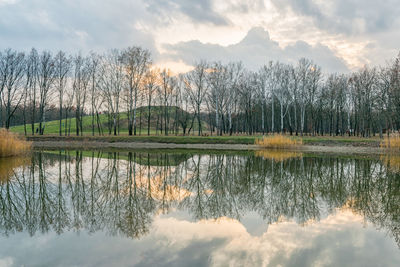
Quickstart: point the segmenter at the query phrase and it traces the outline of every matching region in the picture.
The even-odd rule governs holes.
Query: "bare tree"
[[[95,53],[91,52],[88,61],[89,59],[88,65],[88,69],[90,77],[90,84],[91,88],[90,92],[91,104],[91,111],[92,123],[91,121],[92,127],[92,136],[96,135],[95,134],[95,117],[97,120],[97,125],[99,133],[100,133],[100,129],[101,125],[99,120],[98,107],[102,100],[103,99],[96,94],[98,93],[97,82],[98,78],[97,77],[100,60],[99,56]]]
[[[227,96],[228,95],[227,90],[228,85],[229,81],[229,75],[228,68],[220,63],[215,61],[210,68],[207,76],[207,80],[209,89],[208,94],[209,92],[209,98],[210,106],[214,108],[215,114],[215,123],[217,135],[222,135],[223,127],[222,123],[223,117],[223,111],[226,104]]]
[[[196,118],[197,116],[198,128],[198,135],[200,136],[202,131],[201,116],[201,108],[204,102],[207,91],[206,77],[208,66],[206,62],[202,61],[194,65],[194,70],[193,70],[186,74],[185,83],[185,88],[189,96],[190,102],[193,108]]]
[[[150,135],[151,119],[151,106],[153,98],[154,93],[158,90],[159,82],[158,74],[158,70],[148,70],[144,78],[144,87],[146,92],[147,100],[148,113],[147,116],[147,134]]]
[[[391,106],[394,110],[389,110],[389,112],[393,112],[395,120],[391,124],[393,129],[394,125],[395,122],[398,128],[400,125],[400,52],[399,54],[390,67],[390,98],[392,103]]]
[[[102,59],[100,67],[99,80],[99,87],[105,99],[109,116],[112,118],[112,124],[113,134],[117,136],[117,127],[120,127],[117,124],[119,113],[121,94],[123,90],[124,86],[125,76],[125,67],[122,60],[122,55],[120,51],[116,50],[112,50],[104,57]]]
[[[277,62],[274,66],[273,70],[272,78],[277,86],[275,91],[274,89],[274,94],[278,101],[280,106],[280,132],[282,133],[284,129],[284,119],[286,116],[289,109],[290,102],[291,100],[289,94],[289,88],[290,84],[291,72],[290,66],[282,64]]]
[[[71,60],[66,55],[63,51],[59,51],[56,55],[54,61],[55,59],[56,77],[56,87],[58,92],[59,100],[59,134],[61,137],[62,133],[63,106],[65,90],[69,72],[71,68]]]
[[[271,78],[272,68],[272,63],[271,61],[268,65],[264,65],[260,70],[257,76],[258,78],[258,91],[261,101],[262,116],[261,117],[263,135],[266,130],[265,127],[264,106],[265,108],[267,105],[267,98],[271,98],[272,102],[271,115],[271,131],[274,131],[274,119],[273,90],[275,86],[272,82]]]
[[[54,86],[54,82],[56,77],[56,70],[54,60],[50,52],[45,51],[40,55],[39,62],[37,72],[36,71],[39,93],[39,134],[42,135],[44,134],[46,118],[46,109],[51,99],[50,98],[52,95]]]
[[[32,49],[27,59],[26,64],[26,91],[29,102],[29,104],[31,108],[31,115],[30,119],[31,123],[31,132],[33,136],[35,133],[36,111],[37,102],[37,94],[38,78],[37,74],[39,66],[39,57],[38,52],[34,49]],[[26,111],[26,106],[25,109]]]
[[[353,74],[349,80],[349,84],[353,90],[354,98],[355,105],[357,110],[356,118],[357,126],[356,124],[357,133],[359,133],[364,137],[370,137],[372,130],[372,113],[373,107],[375,103],[376,97],[376,68],[370,69],[366,67],[365,68]]]
[[[307,101],[307,94],[308,88],[310,85],[310,71],[311,73],[313,67],[311,61],[304,58],[303,58],[299,60],[296,70],[297,74],[299,87],[298,88],[298,101],[300,109],[300,132],[302,136],[304,131],[305,125],[305,120]]]
[[[241,62],[237,62],[235,63],[231,63],[227,66],[229,78],[228,79],[229,84],[228,85],[228,90],[226,102],[226,106],[229,125],[228,126],[229,134],[232,135],[233,131],[233,124],[232,115],[234,111],[236,108],[238,102],[237,98],[238,94],[238,84],[240,79],[243,74],[243,66]]]
[[[187,90],[185,90],[186,83],[185,79],[185,75],[181,74],[178,78],[177,85],[177,89],[176,93],[178,100],[180,108],[177,120],[182,129],[183,135],[186,135],[186,131],[188,126],[188,124],[192,116],[191,116],[189,108],[190,104],[189,94],[188,94]]]
[[[91,78],[89,66],[89,62],[88,58],[85,58],[78,54],[74,59],[74,71],[73,88],[75,99],[75,112],[76,132],[76,136],[83,135],[83,118],[84,110],[88,92],[89,83]]]
[[[128,93],[126,101],[128,110],[127,112],[128,118],[128,129],[129,135],[136,134],[137,123],[136,119],[136,115],[138,96],[138,91],[144,77],[151,63],[150,58],[150,53],[148,50],[137,47],[130,47],[122,52],[122,60],[124,65],[125,73],[128,85],[127,87]]]
[[[254,105],[256,98],[257,94],[257,90],[258,84],[257,85],[258,78],[256,73],[246,71],[239,81],[238,88],[239,95],[240,101],[240,107],[243,113],[244,118],[242,121],[242,131],[246,132],[250,135],[254,134],[255,128],[255,115],[253,111],[254,109]]]
[[[0,81],[0,106],[4,106],[6,110],[5,119],[5,125],[6,129],[9,129],[12,117],[15,111],[19,105],[24,96],[23,91],[19,89],[21,89],[24,75],[25,67],[25,57],[23,53],[19,53],[10,49],[8,49],[4,52],[4,56],[0,54],[0,75],[2,78]],[[0,108],[0,120],[2,120],[2,116],[1,107]]]
[[[321,68],[315,64],[313,64],[310,69],[309,76],[309,83],[307,89],[307,104],[310,106],[311,132],[314,136],[315,134],[314,119],[314,107],[317,101],[318,97],[318,93],[321,93],[317,90],[321,89],[320,84],[322,80]]]
[[[170,106],[171,98],[175,89],[176,85],[176,81],[174,77],[171,76],[171,72],[167,69],[163,69],[160,74],[160,85],[158,88],[159,90],[159,94],[162,100],[163,107],[164,127],[164,131],[165,135],[169,135],[170,110]]]
[[[71,130],[71,118],[70,113],[73,107],[75,96],[75,90],[74,92],[73,88],[67,88],[69,89],[65,91],[65,96],[63,99],[63,106],[65,119],[64,134],[66,136],[70,136]]]

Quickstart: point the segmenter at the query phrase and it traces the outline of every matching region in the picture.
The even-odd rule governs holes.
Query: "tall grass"
[[[385,137],[383,141],[380,143],[380,147],[396,151],[400,150],[400,136],[393,136],[389,137]]]
[[[4,157],[8,157],[20,155],[27,153],[31,148],[31,143],[21,138],[16,134],[8,131],[4,129],[0,129],[0,158]]]
[[[255,144],[265,148],[288,148],[300,146],[302,145],[302,141],[300,140],[296,140],[292,138],[287,137],[283,135],[274,135],[270,136],[264,136],[263,138],[257,139],[255,140]]]

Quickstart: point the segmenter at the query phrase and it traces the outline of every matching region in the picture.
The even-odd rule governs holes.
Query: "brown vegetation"
[[[0,158],[21,155],[27,153],[31,148],[31,143],[21,138],[16,134],[8,131],[4,129],[0,129]]]
[[[400,136],[392,136],[390,137],[385,137],[381,144],[380,143],[381,148],[384,148],[392,150],[400,150]]]
[[[255,139],[255,144],[265,148],[287,148],[300,146],[302,145],[302,141],[300,140],[296,140],[292,138],[284,136],[285,135],[273,135],[271,136],[265,136],[260,139]]]

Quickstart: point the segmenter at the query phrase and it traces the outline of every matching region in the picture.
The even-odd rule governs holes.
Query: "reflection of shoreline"
[[[9,157],[7,158],[0,158],[0,183],[2,184],[6,182],[13,174],[15,169],[19,168],[20,167],[28,165],[29,163],[30,158],[26,157]]]
[[[216,151],[232,152],[237,151],[249,151],[260,150],[259,145],[231,144],[185,144],[163,143],[127,142],[116,142],[86,141],[33,141],[33,149],[44,150],[42,149],[55,150],[64,149],[68,150],[81,149],[100,150],[115,149],[128,151],[141,150],[159,150],[184,149],[188,152],[193,153],[189,150],[198,150],[197,152],[203,151],[207,154],[207,150]],[[387,152],[379,147],[372,147],[368,146],[364,147],[360,146],[342,146],[304,145],[295,149],[285,149],[288,151],[295,151],[311,153],[324,153],[342,155],[381,155]]]
[[[389,154],[382,155],[380,158],[381,160],[388,169],[393,172],[399,173],[400,171],[400,155],[398,154],[393,154],[389,153]]]
[[[288,159],[295,158],[299,158],[303,156],[303,153],[295,151],[294,152],[281,150],[258,150],[260,151],[255,151],[255,155],[258,157],[261,157],[265,159],[268,159],[276,161],[284,161]]]

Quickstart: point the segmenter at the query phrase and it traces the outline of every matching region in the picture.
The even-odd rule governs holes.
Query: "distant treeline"
[[[240,62],[227,63],[198,61],[192,71],[174,76],[168,69],[159,70],[153,66],[149,51],[140,47],[131,47],[121,50],[113,50],[101,55],[93,53],[84,56],[80,54],[71,56],[61,51],[54,55],[47,51],[39,52],[33,48],[28,54],[8,49],[0,53],[0,126],[8,128],[17,124],[30,125],[24,129],[26,134],[45,134],[45,121],[59,119],[59,135],[67,134],[68,123],[75,123],[76,135],[83,135],[83,116],[91,115],[91,134],[103,134],[99,114],[106,114],[109,127],[108,134],[120,134],[120,113],[125,112],[127,119],[127,132],[131,135],[137,135],[138,119],[138,109],[146,110],[147,133],[150,134],[152,106],[159,106],[156,125],[162,134],[187,134],[187,129],[196,129],[196,134],[249,134],[275,132],[287,132],[291,134],[338,135],[354,135],[366,137],[391,131],[397,131],[400,126],[400,55],[384,67],[365,67],[350,74],[324,74],[317,64],[307,59],[300,59],[295,66],[278,62],[268,62],[256,72],[246,70]],[[75,120],[66,120],[72,116]]]

